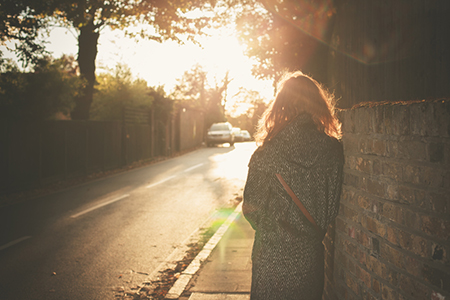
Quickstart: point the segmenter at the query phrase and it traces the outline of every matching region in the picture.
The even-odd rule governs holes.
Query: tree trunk
[[[97,48],[99,33],[95,31],[95,25],[91,22],[85,26],[81,27],[78,39],[78,57],[77,59],[80,70],[81,77],[86,80],[86,84],[81,95],[75,100],[75,107],[71,114],[72,119],[81,120],[85,120],[89,119],[89,111],[93,100],[94,86],[96,82],[95,71],[95,62],[97,54]]]

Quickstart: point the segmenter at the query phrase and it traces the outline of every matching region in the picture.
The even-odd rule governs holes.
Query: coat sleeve
[[[265,226],[270,220],[266,215],[267,213],[266,208],[268,199],[270,192],[270,179],[269,174],[260,169],[249,167],[249,169],[246,183],[243,196],[243,213],[245,217],[249,222],[253,228],[253,229],[258,230]]]

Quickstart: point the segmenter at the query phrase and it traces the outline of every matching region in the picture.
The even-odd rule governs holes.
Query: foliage
[[[227,119],[235,126],[249,131],[252,136],[257,127],[259,120],[267,107],[265,100],[258,91],[249,90],[244,88],[240,88],[239,92],[234,96],[235,100],[234,105],[235,106],[227,115]],[[247,108],[247,110],[238,114],[237,107],[242,107],[244,104]]]
[[[113,29],[124,29],[131,25],[144,24],[149,26],[138,31],[126,31],[127,35],[150,39],[160,42],[167,40],[174,40],[181,43],[180,35],[186,35],[188,40],[194,40],[195,35],[201,33],[202,29],[208,25],[209,18],[203,17],[193,18],[186,15],[187,12],[197,9],[203,9],[213,6],[215,1],[203,0],[186,0],[164,1],[144,0],[140,1],[130,0],[115,1],[103,0],[92,1],[82,0],[69,1],[65,0],[59,0],[55,17],[66,26],[74,28],[78,31],[79,50],[78,61],[82,75],[88,82],[83,98],[78,99],[73,115],[77,119],[89,119],[89,113],[95,82],[95,61],[97,53],[97,46],[100,30],[107,26]]]
[[[144,109],[150,109],[154,97],[150,94],[150,90],[145,80],[139,79],[134,79],[128,66],[122,64],[118,64],[113,72],[100,74],[97,79],[98,83],[97,90],[94,96],[94,100],[91,111],[91,119],[96,120],[122,120],[122,111],[124,107]]]
[[[188,106],[192,108],[203,109],[206,107],[206,93],[207,77],[207,73],[200,64],[196,64],[189,70],[184,72],[183,77],[177,80],[177,84],[174,89],[172,96],[176,99],[182,101],[184,106]]]
[[[56,113],[61,113],[68,115],[74,104],[74,99],[80,92],[84,83],[77,75],[77,71],[75,61],[73,57],[64,56],[59,59],[46,58],[38,61],[32,72],[27,73],[23,73],[18,70],[17,66],[11,63],[2,67],[2,72],[0,76],[0,117],[4,117],[18,119],[26,119],[41,120],[54,118]]]
[[[23,65],[35,64],[47,54],[42,43],[37,40],[39,33],[39,29],[44,28],[47,23],[41,17],[44,15],[52,15],[55,3],[52,1],[28,0],[0,0],[0,45],[5,45],[5,41],[16,41],[15,49],[12,49],[18,56]],[[3,55],[0,50],[0,57]],[[0,62],[2,64],[7,62]]]
[[[34,42],[37,36],[38,30],[43,27],[58,26],[62,25],[76,30],[78,35],[78,62],[81,76],[87,81],[82,95],[76,99],[76,105],[71,116],[76,119],[88,119],[96,83],[95,64],[97,53],[97,45],[101,29],[106,27],[123,30],[130,36],[146,38],[160,42],[167,40],[172,40],[182,43],[182,35],[188,40],[195,41],[195,36],[202,33],[203,29],[210,25],[211,18],[187,13],[199,10],[211,10],[216,3],[216,0],[180,0],[166,1],[144,0],[139,1],[131,0],[112,1],[108,0],[54,0],[48,1],[20,0],[16,6],[16,1],[6,0],[0,0],[2,5],[0,9],[0,17],[5,17],[1,26],[2,33],[1,42],[15,38],[26,42],[21,46],[25,53],[35,53],[44,50],[43,45]],[[128,26],[141,24],[148,25],[139,31],[133,30],[125,30]]]
[[[312,75],[320,81],[324,81],[326,76],[326,68],[327,46],[330,36],[329,29],[336,11],[333,5],[334,0],[305,0],[301,1],[293,0],[278,1],[262,0],[229,0],[229,6],[234,9],[229,11],[230,17],[235,14],[236,27],[240,40],[247,46],[246,55],[253,58],[257,61],[252,71],[257,78],[271,79],[276,83],[284,71],[301,70]]]
[[[208,83],[208,75],[201,65],[197,64],[184,73],[181,79],[178,79],[178,83],[175,87],[171,97],[177,100],[180,106],[201,110],[205,112],[205,128],[208,128],[212,123],[224,121],[226,120],[225,113],[225,108],[228,85],[231,81],[228,76],[228,72],[219,84],[217,81],[212,85]]]

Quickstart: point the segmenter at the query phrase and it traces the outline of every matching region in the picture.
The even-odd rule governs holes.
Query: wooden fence
[[[31,122],[0,120],[0,194],[32,188],[63,180],[84,176],[95,172],[104,171],[120,168],[138,161],[146,161],[158,156],[166,156],[178,151],[199,146],[203,141],[203,120],[203,113],[186,111],[182,114],[177,112],[172,114],[165,121],[155,117],[152,111],[142,111],[130,109],[124,109],[123,121],[53,121]]]

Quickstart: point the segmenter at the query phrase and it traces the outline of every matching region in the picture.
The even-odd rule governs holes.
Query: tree
[[[81,92],[84,83],[77,75],[77,68],[73,57],[64,56],[59,59],[46,58],[38,61],[32,72],[24,73],[20,72],[15,64],[3,65],[0,77],[0,117],[16,119],[41,120],[54,118],[57,113],[69,114],[74,105],[74,100]]]
[[[227,113],[227,117],[234,125],[247,130],[253,135],[258,125],[260,119],[267,107],[266,101],[265,100],[258,91],[250,90],[244,88],[240,88],[239,92],[233,96],[234,100],[234,104],[232,109]],[[245,109],[243,112],[243,108]]]
[[[206,107],[206,95],[207,73],[200,64],[196,64],[189,70],[184,72],[182,78],[176,80],[178,83],[175,87],[172,93],[172,98],[182,101],[184,106],[188,106],[192,108],[200,109],[204,110]]]
[[[208,128],[212,123],[226,120],[225,113],[225,108],[228,86],[231,81],[227,72],[224,77],[218,84],[217,80],[212,87],[207,80],[208,75],[201,65],[197,64],[184,73],[181,79],[178,79],[178,83],[173,90],[172,97],[178,101],[179,105],[204,111],[206,116],[205,119],[205,128]]]
[[[138,35],[143,38],[148,38],[160,42],[167,40],[174,40],[181,43],[180,35],[186,34],[188,39],[193,40],[195,35],[199,33],[207,24],[208,19],[203,17],[199,18],[192,18],[185,15],[188,11],[204,8],[213,5],[215,1],[197,0],[186,0],[164,1],[145,0],[141,1],[129,0],[116,1],[102,0],[91,1],[83,0],[70,1],[60,0],[56,16],[67,25],[78,30],[78,60],[81,74],[88,82],[83,96],[77,99],[77,104],[72,114],[73,119],[88,119],[95,82],[95,61],[97,53],[97,44],[101,29],[108,26],[113,29],[123,29],[131,25],[141,23],[149,25],[153,30],[142,30],[138,33],[129,31],[129,35]]]
[[[112,72],[99,74],[97,80],[98,82],[91,111],[91,119],[98,120],[122,120],[122,112],[124,107],[136,108],[149,110],[152,104],[153,97],[150,93],[151,91],[144,79],[133,79],[130,68],[123,64],[118,64]]]
[[[44,9],[40,8],[45,5],[35,0],[23,0],[23,5],[13,11],[21,10],[21,14],[25,16],[27,20],[31,20],[40,26],[32,26],[33,30],[23,33],[31,38],[35,37],[35,29],[41,28],[45,21],[53,21],[76,30],[78,35],[78,55],[77,59],[81,75],[87,82],[83,92],[76,100],[76,105],[72,113],[72,119],[88,119],[93,97],[96,80],[95,72],[96,68],[97,45],[101,30],[106,27],[113,29],[124,29],[132,25],[144,24],[149,26],[138,32],[126,31],[127,35],[150,39],[160,42],[167,40],[182,42],[181,35],[187,39],[193,41],[196,35],[202,33],[202,29],[209,25],[210,18],[189,16],[188,12],[200,9],[211,9],[215,4],[216,0],[175,0],[171,1],[151,0],[121,0],[117,1],[103,0],[64,0],[42,1],[49,4]],[[23,24],[18,24],[18,28],[28,28]],[[48,26],[56,24],[48,22]],[[19,15],[17,20],[22,19]]]
[[[0,45],[5,45],[5,41],[15,41],[17,42],[13,50],[18,56],[20,61],[26,66],[30,64],[35,64],[47,54],[41,42],[37,41],[39,30],[45,27],[46,23],[41,17],[43,15],[51,15],[54,10],[54,3],[51,1],[29,0],[0,0]],[[3,53],[0,50],[0,59]],[[7,62],[2,63],[7,65]]]
[[[247,46],[246,53],[249,57],[255,58],[257,62],[252,71],[257,78],[272,79],[276,83],[284,71],[301,70],[312,75],[320,81],[326,81],[327,73],[327,64],[328,44],[331,34],[330,30],[336,11],[331,0],[307,0],[301,1],[291,0],[277,1],[255,0],[233,0],[230,4],[236,17],[236,27],[241,41]]]

